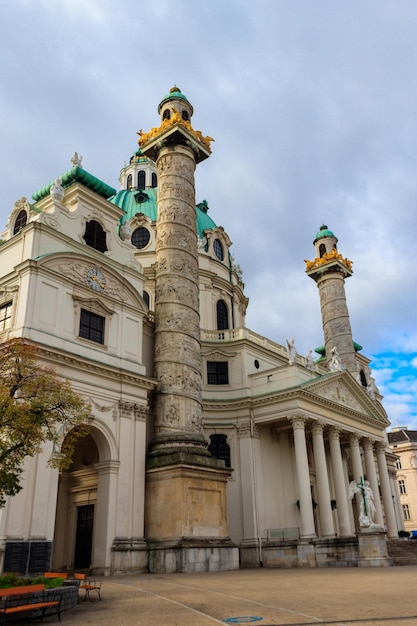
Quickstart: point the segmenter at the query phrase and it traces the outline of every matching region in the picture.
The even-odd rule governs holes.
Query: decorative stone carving
[[[64,196],[64,189],[61,183],[62,182],[60,178],[57,178],[54,183],[51,187],[50,190],[50,194],[53,200],[59,202],[61,202]]]
[[[288,359],[289,365],[293,365],[296,361],[297,352],[295,346],[295,342],[293,338],[290,340],[286,339]]]
[[[351,501],[356,493],[361,495],[359,519],[360,527],[365,528],[374,527],[372,528],[380,527],[374,521],[376,511],[373,492],[368,480],[363,481],[361,477],[361,482],[357,483],[355,481],[351,481],[349,485],[349,498]]]
[[[82,165],[82,161],[83,157],[81,155],[79,156],[77,152],[74,152],[74,154],[72,158],[71,157],[71,162],[73,166],[77,166],[81,168],[83,167]]]
[[[239,423],[237,426],[237,432],[239,438],[249,437],[253,437],[259,439],[260,437],[260,430],[258,426],[249,420]]]
[[[310,371],[314,369],[315,365],[315,362],[312,356],[312,350],[310,349],[307,354],[305,358],[305,365],[306,369],[310,370]]]
[[[331,351],[332,356],[329,362],[329,367],[330,371],[334,372],[339,371],[344,371],[346,368],[342,363],[336,347],[333,347]]]
[[[119,237],[124,241],[130,241],[132,234],[132,228],[129,221],[126,221],[120,228],[119,233]]]
[[[346,406],[357,411],[363,412],[363,407],[355,397],[343,383],[339,380],[338,380],[326,386],[320,387],[315,390],[316,394],[321,397]]]

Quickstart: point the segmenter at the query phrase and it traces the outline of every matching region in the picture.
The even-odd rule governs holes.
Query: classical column
[[[323,433],[324,423],[317,420],[314,424],[312,430],[312,437],[317,483],[318,512],[320,518],[321,536],[326,537],[334,537],[335,534],[331,506],[331,501],[328,477],[325,448],[324,444]]]
[[[311,493],[310,480],[307,450],[305,435],[305,425],[306,419],[301,414],[290,418],[293,428],[295,455],[300,514],[301,522],[301,538],[309,538],[316,536],[315,528]]]
[[[376,470],[373,446],[373,442],[366,438],[363,443],[364,455],[365,455],[366,475],[371,487],[373,493],[376,512],[375,515],[375,523],[382,527],[383,527],[383,517]]]
[[[376,442],[376,450],[379,474],[383,504],[385,513],[385,520],[387,528],[388,538],[398,538],[398,531],[393,503],[389,477],[385,453],[385,446],[383,442]]]
[[[359,437],[356,433],[352,433],[349,438],[351,457],[352,469],[354,481],[358,484],[362,483],[364,479],[363,475],[363,471],[362,462],[359,444]],[[357,492],[355,496],[356,503],[357,507],[357,512],[359,516],[362,499],[362,492]]]
[[[155,303],[155,377],[157,381],[153,410],[154,435],[149,447],[147,458],[145,512],[145,534],[150,544],[149,569],[154,572],[195,571],[218,569],[236,569],[238,562],[238,552],[227,536],[226,482],[230,472],[221,460],[212,457],[208,450],[202,424],[202,370],[200,346],[199,276],[194,174],[196,164],[210,156],[210,138],[193,129],[191,122],[193,107],[177,87],[173,87],[159,104],[160,126],[140,135],[139,143],[143,153],[156,161],[158,176],[158,213],[156,230]],[[196,547],[201,551],[196,562]]]
[[[347,488],[344,477],[343,464],[340,445],[340,430],[335,427],[331,427],[329,434],[330,448],[336,499],[336,508],[339,525],[339,532],[340,536],[351,536],[352,534],[349,518],[349,514],[347,494]]]
[[[263,490],[262,485],[262,478],[258,475],[261,471],[261,456],[260,435],[259,428],[248,420],[239,424],[237,428],[240,454],[240,458],[245,460],[241,467],[242,497],[242,514],[243,536],[242,543],[246,544],[257,543],[259,539],[259,513],[260,505],[259,498],[262,497]]]

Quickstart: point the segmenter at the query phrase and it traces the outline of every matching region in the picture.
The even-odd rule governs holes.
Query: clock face
[[[88,270],[86,278],[87,282],[90,287],[96,291],[103,291],[106,285],[106,280],[102,272],[98,269],[93,267]]]

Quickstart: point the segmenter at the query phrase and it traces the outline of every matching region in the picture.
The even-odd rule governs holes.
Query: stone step
[[[389,557],[393,560],[393,565],[402,565],[417,564],[417,541],[413,539],[411,540],[389,540],[387,543],[387,549]]]

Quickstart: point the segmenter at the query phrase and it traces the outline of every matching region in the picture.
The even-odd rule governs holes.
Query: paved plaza
[[[233,572],[159,575],[151,574],[103,578],[102,601],[93,597],[62,616],[63,626],[206,626],[251,623],[261,626],[301,626],[326,624],[363,626],[417,626],[417,565],[390,568],[290,569],[262,569]],[[44,620],[49,624],[56,623],[56,617]]]

